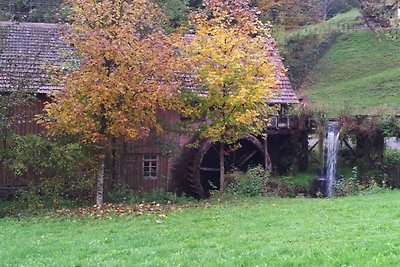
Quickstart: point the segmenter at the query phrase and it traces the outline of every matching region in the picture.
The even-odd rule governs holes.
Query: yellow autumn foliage
[[[207,94],[199,99],[199,104],[192,108],[197,119],[203,118],[204,124],[199,128],[202,136],[214,142],[220,142],[228,144],[232,144],[236,142],[246,134],[260,134],[263,128],[270,109],[266,104],[267,100],[272,98],[273,89],[277,86],[276,73],[270,54],[269,40],[270,36],[268,27],[259,21],[250,8],[243,3],[247,1],[230,1],[210,0],[206,1],[208,13],[204,12],[192,14],[192,22],[196,32],[189,46],[185,47],[186,57],[192,62],[193,70],[207,89]]]
[[[120,137],[124,139],[136,139],[146,137],[152,131],[163,131],[157,119],[157,111],[174,108],[177,102],[176,98],[179,92],[179,80],[175,73],[182,68],[176,53],[176,44],[181,37],[171,35],[167,36],[161,28],[163,16],[153,2],[148,0],[104,0],[100,1],[78,0],[67,0],[73,7],[74,13],[72,26],[66,37],[67,41],[74,46],[82,58],[80,68],[67,74],[61,82],[65,84],[65,89],[62,93],[55,96],[55,101],[46,106],[46,123],[50,134],[68,134],[77,136],[88,142],[96,142],[105,141],[111,137]]]

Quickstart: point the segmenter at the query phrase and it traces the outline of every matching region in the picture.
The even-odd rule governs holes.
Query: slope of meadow
[[[325,55],[317,64],[309,76],[309,83],[304,86],[303,94],[309,97],[312,106],[327,110],[332,117],[342,112],[349,112],[353,114],[400,114],[400,34],[396,33],[377,34],[367,30],[360,31],[344,33],[339,37],[330,49]]]

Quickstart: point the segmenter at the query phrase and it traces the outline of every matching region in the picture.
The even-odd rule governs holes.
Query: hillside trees
[[[303,1],[295,0],[278,0],[274,1],[264,0],[253,0],[254,4],[257,5],[261,12],[263,18],[277,24],[283,25],[287,28],[293,28],[317,22],[321,20],[325,20],[340,12],[350,9],[352,7],[357,6],[356,0],[307,0]]]
[[[360,0],[360,3],[363,15],[367,24],[371,28],[375,28],[376,26],[385,27],[390,27],[391,23],[396,16],[398,16],[398,11],[400,7],[400,1],[398,0],[379,1],[375,0]],[[397,17],[397,25],[399,23]]]
[[[99,144],[102,148],[98,155],[99,161],[96,202],[101,207],[103,200],[104,166],[104,159],[111,141],[115,138],[135,140],[147,137],[152,132],[160,133],[162,130],[156,114],[158,110],[163,110],[175,107],[179,83],[175,74],[180,67],[174,47],[174,37],[165,35],[162,29],[162,20],[163,16],[155,4],[147,0],[104,0],[100,1],[68,0],[73,7],[72,28],[67,38],[69,43],[76,48],[82,59],[80,68],[66,75],[62,81],[65,85],[65,91],[55,96],[55,101],[47,105],[45,109],[47,113],[45,119],[49,134],[54,135],[66,134],[78,137],[84,142]]]
[[[275,69],[268,56],[270,48],[268,44],[269,28],[259,21],[254,11],[250,6],[249,1],[231,0],[233,1],[209,0],[205,2],[207,9],[193,14],[191,17],[197,31],[188,47],[184,47],[190,60],[193,64],[194,70],[207,92],[204,96],[198,97],[197,104],[191,111],[192,118],[202,120],[199,129],[201,136],[210,140],[215,143],[220,142],[219,160],[220,164],[220,193],[224,192],[224,156],[228,149],[234,149],[239,139],[246,134],[260,134],[265,124],[265,118],[270,110],[267,106],[265,101],[271,98],[273,89],[276,84],[275,77]]]
[[[189,13],[189,1],[187,0],[158,0],[156,1],[165,15],[167,16],[168,20],[165,29],[170,32],[173,31],[186,22],[188,13]]]
[[[264,0],[253,0],[255,5],[257,5],[260,11],[263,18],[277,24],[283,25],[287,28],[293,28],[310,23],[313,23],[321,19],[321,13],[319,7],[317,4],[316,0],[308,0],[304,1],[292,0],[285,1],[281,0],[274,1]]]

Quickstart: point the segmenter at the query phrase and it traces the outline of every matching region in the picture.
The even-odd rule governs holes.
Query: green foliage
[[[334,196],[340,197],[341,196],[345,196],[354,195],[358,194],[361,190],[362,189],[358,179],[358,174],[357,167],[353,167],[352,174],[348,177],[343,177],[334,183],[333,188]]]
[[[162,190],[154,190],[154,191],[147,193],[142,193],[140,197],[136,197],[136,203],[140,201],[140,202],[145,203],[150,203],[169,204],[186,204],[198,201],[194,199],[186,196],[178,196],[175,194],[171,192],[166,192]]]
[[[195,199],[184,196],[178,196],[171,192],[166,192],[160,189],[159,190],[155,190],[151,192],[139,194],[131,189],[124,185],[117,185],[112,189],[107,191],[106,195],[105,202],[110,203],[124,203],[128,204],[137,203],[147,203],[170,204],[184,204],[196,201]]]
[[[31,135],[21,136],[16,138],[16,144],[12,154],[12,161],[10,167],[16,175],[31,181],[37,179],[41,187],[33,187],[32,197],[35,197],[35,193],[48,197],[48,201],[57,206],[60,197],[71,197],[83,199],[90,198],[93,192],[94,180],[96,169],[96,163],[89,153],[89,148],[75,142],[60,141],[55,142],[40,136]]]
[[[384,155],[384,167],[385,175],[387,180],[388,186],[396,188],[400,188],[400,150],[390,149],[386,149]]]
[[[43,22],[52,23],[60,21],[61,16],[62,4],[63,0],[0,0],[0,17],[4,20],[11,20],[31,22]]]
[[[384,156],[387,163],[392,165],[395,166],[400,166],[400,152],[399,150],[391,149],[386,149],[385,154]]]
[[[345,32],[353,28],[362,23],[359,19],[361,15],[359,11],[355,9],[345,13],[340,14],[325,22],[304,27],[298,30],[289,32],[285,31],[280,28],[274,31],[274,35],[278,42],[281,54],[285,58],[286,64],[289,68],[289,77],[294,87],[299,88],[307,79],[308,74],[311,72],[317,63],[325,54],[335,42],[341,32]]]
[[[262,166],[256,166],[248,169],[247,173],[235,172],[227,175],[228,193],[231,193],[243,196],[253,196],[262,195],[269,177],[267,173]]]
[[[187,0],[158,0],[155,2],[157,2],[164,14],[168,17],[168,22],[166,26],[165,24],[165,30],[168,32],[172,32],[178,30],[176,29],[186,22],[188,13],[189,13],[189,1]]]
[[[266,194],[270,196],[285,197],[307,196],[310,194],[310,190],[312,186],[312,183],[316,176],[315,174],[305,173],[298,173],[298,174],[290,176],[275,177],[270,179],[267,184],[266,189]]]
[[[30,94],[26,91],[26,84],[22,82],[17,82],[13,81],[12,84],[14,91],[10,93],[0,95],[0,159],[2,163],[4,163],[9,160],[10,154],[15,141],[16,136],[14,130],[19,121],[23,121],[29,119],[34,119],[30,111],[31,106],[37,101],[34,95]],[[19,112],[15,112],[15,108],[19,108]]]
[[[113,185],[113,188],[109,189],[105,194],[105,202],[108,203],[125,203],[136,202],[136,200],[137,196],[134,191],[126,186],[127,185],[117,183],[117,184]]]
[[[369,180],[361,184],[360,182],[359,175],[357,167],[353,167],[352,172],[350,176],[345,176],[340,179],[334,183],[333,188],[334,192],[334,196],[339,197],[355,195],[362,194],[366,194],[375,193],[387,190],[386,180],[381,181],[377,181],[377,177],[370,177]]]
[[[384,116],[380,119],[379,126],[379,127],[382,131],[384,136],[389,137],[400,137],[400,117],[390,116],[386,115],[388,116]]]
[[[7,201],[8,205],[4,208],[3,213],[4,216],[20,217],[36,215],[45,213],[55,209],[64,208],[77,208],[83,205],[87,205],[89,201],[82,199],[76,199],[60,195],[53,194],[49,194],[46,187],[32,186],[26,189],[22,189],[16,192],[17,193],[11,200]],[[0,219],[1,217],[1,211],[0,213]]]

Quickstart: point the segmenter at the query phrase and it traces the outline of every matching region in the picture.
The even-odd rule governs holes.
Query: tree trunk
[[[272,171],[272,166],[270,157],[268,153],[268,142],[266,137],[264,140],[264,153],[265,161],[264,163],[266,172],[269,173],[273,172]]]
[[[224,156],[225,152],[225,148],[223,143],[220,143],[220,151],[219,155],[220,165],[220,196],[222,197],[224,193],[225,189],[225,177],[224,172],[225,174]]]
[[[115,188],[115,186],[117,183],[117,178],[116,161],[116,139],[114,136],[111,140],[111,144],[112,148],[111,153],[111,188]]]
[[[96,205],[99,207],[102,207],[103,203],[104,189],[104,182],[105,162],[105,156],[103,153],[99,158],[98,164],[97,183],[96,201]]]

